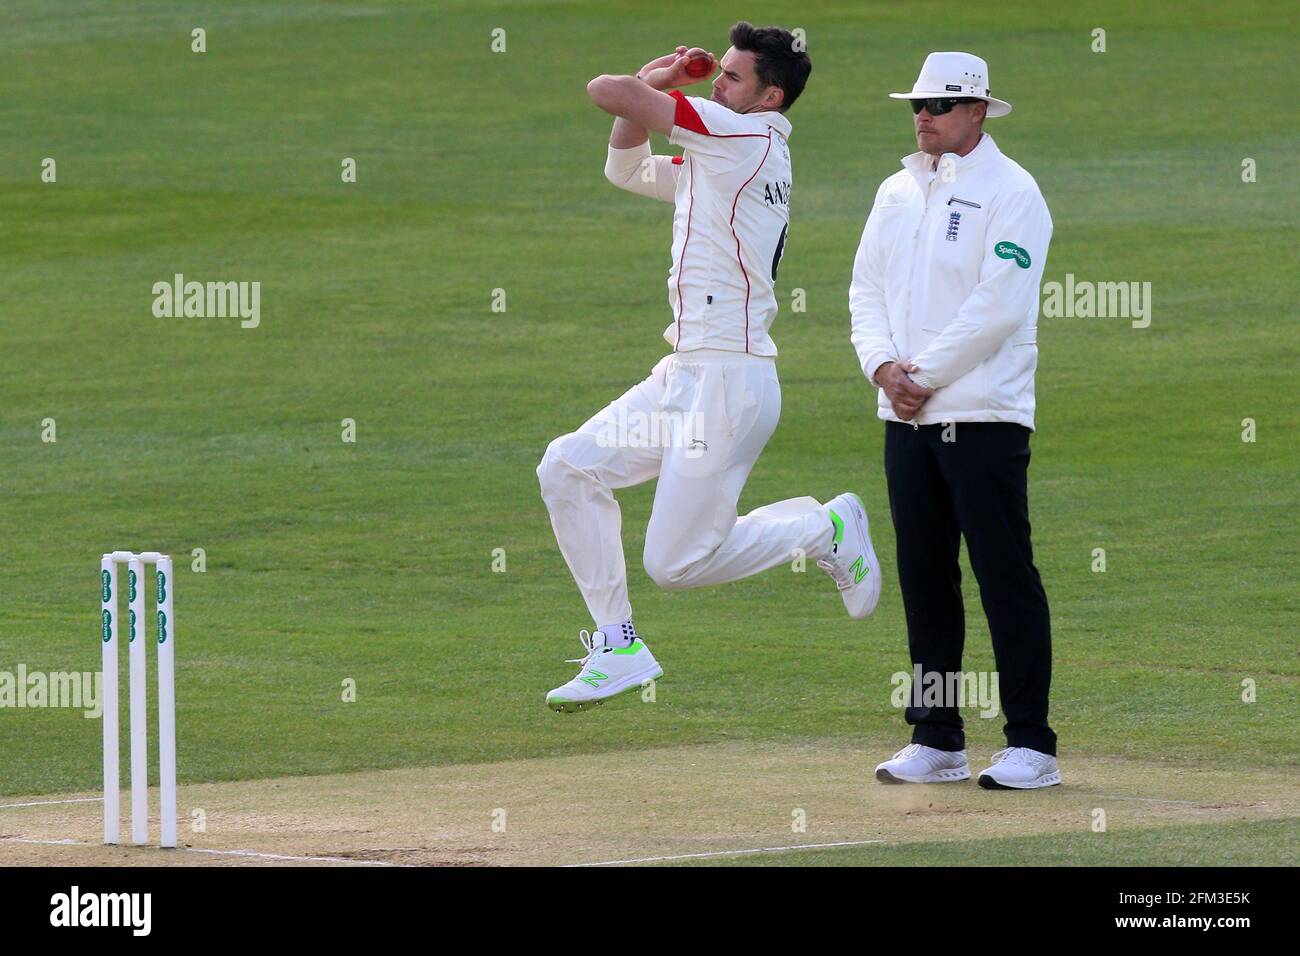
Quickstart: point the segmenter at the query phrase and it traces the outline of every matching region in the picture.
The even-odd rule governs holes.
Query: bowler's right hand
[[[710,64],[710,74],[716,69],[717,61],[713,54],[700,48],[688,48],[679,45],[674,52],[649,62],[637,73],[638,78],[654,89],[664,90],[689,86],[703,81],[708,74],[703,77],[691,76],[686,70],[687,64],[694,58],[707,58]]]

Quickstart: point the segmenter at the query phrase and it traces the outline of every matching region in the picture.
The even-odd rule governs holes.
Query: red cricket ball
[[[712,63],[710,59],[699,57],[695,57],[688,61],[686,68],[687,74],[692,77],[701,78],[709,74],[712,68]]]

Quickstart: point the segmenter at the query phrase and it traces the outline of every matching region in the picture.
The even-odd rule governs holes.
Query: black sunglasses
[[[956,104],[980,102],[978,98],[965,97],[961,98],[937,98],[915,99],[909,101],[915,115],[920,113],[923,107],[933,116],[939,116],[944,115],[952,111]]]

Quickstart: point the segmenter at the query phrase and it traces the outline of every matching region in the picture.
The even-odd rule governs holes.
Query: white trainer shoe
[[[992,755],[990,767],[980,773],[977,784],[983,789],[1033,789],[1059,785],[1061,778],[1056,760],[1053,756],[1026,747],[1009,747]]]
[[[576,712],[593,707],[618,694],[638,688],[645,682],[662,677],[663,670],[641,639],[637,637],[628,648],[615,648],[606,646],[606,636],[598,629],[594,636],[582,629],[580,638],[587,653],[585,657],[568,661],[582,665],[578,675],[567,683],[550,691],[546,698],[547,705],[558,712]]]
[[[870,538],[866,508],[855,493],[843,493],[827,503],[825,509],[834,526],[834,539],[831,556],[816,563],[834,579],[851,618],[862,619],[873,613],[879,601],[882,586],[880,566]]]
[[[910,783],[942,783],[969,780],[971,775],[965,751],[945,751],[919,744],[909,744],[888,760],[878,765],[875,772],[877,780],[887,784]]]

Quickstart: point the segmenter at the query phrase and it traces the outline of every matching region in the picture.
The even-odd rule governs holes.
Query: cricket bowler
[[[881,577],[863,504],[856,495],[845,492],[824,505],[809,497],[789,499],[737,518],[736,507],[748,475],[779,421],[781,396],[770,329],[778,309],[774,286],[787,236],[792,180],[787,113],[805,87],[812,61],[788,30],[737,23],[730,32],[731,46],[719,62],[705,49],[681,47],[646,64],[636,75],[599,75],[586,87],[594,104],[614,116],[604,175],[617,187],[675,205],[668,289],[671,320],[663,336],[674,349],[642,380],[573,432],[551,441],[536,472],[559,546],[596,627],[579,633],[585,652],[577,677],[547,694],[547,705],[558,711],[580,711],[664,674],[633,623],[621,536],[621,515],[613,490],[658,479],[642,557],[647,575],[663,589],[685,589],[742,579],[805,555],[831,575],[852,618],[870,616],[880,599]],[[685,150],[681,156],[651,155],[650,129]],[[685,95],[678,90],[715,72],[710,99]]]

